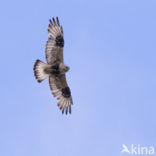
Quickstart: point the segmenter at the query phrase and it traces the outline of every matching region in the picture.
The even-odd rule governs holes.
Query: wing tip
[[[60,24],[58,16],[56,16],[56,18],[53,17],[50,19],[49,20],[50,25],[54,25],[53,26],[57,25],[61,27],[62,27]]]
[[[65,99],[64,97],[64,100],[60,102],[60,100],[57,104],[57,105],[61,111],[62,114],[67,114],[65,115],[70,114],[71,114],[72,110],[71,112],[71,108],[72,102],[71,104],[71,99]]]

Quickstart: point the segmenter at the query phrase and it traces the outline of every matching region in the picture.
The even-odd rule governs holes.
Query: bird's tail
[[[35,60],[37,61],[35,62],[33,70],[34,70],[34,74],[35,78],[39,81],[37,82],[42,82],[45,78],[49,76],[45,71],[45,69],[46,69],[48,65],[43,62],[39,60]]]

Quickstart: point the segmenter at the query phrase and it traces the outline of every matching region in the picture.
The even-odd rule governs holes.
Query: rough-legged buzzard
[[[57,97],[57,104],[60,109],[61,109],[62,113],[71,113],[71,106],[73,103],[70,89],[67,83],[65,74],[70,68],[64,64],[63,56],[64,40],[63,29],[59,22],[59,20],[57,16],[55,21],[54,17],[53,19],[48,21],[50,21],[48,28],[48,32],[50,36],[46,44],[46,50],[45,48],[46,58],[47,64],[37,59],[34,65],[34,72],[35,78],[39,81],[37,82],[42,82],[45,78],[49,77],[49,82],[50,88],[54,97]]]

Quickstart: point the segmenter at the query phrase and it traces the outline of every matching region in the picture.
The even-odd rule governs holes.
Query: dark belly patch
[[[55,65],[53,65],[52,68],[52,74],[56,75],[56,76],[60,74],[59,67],[59,65],[57,64]]]
[[[54,70],[59,70],[59,65],[57,64],[55,65],[53,65],[52,68]]]
[[[52,74],[56,75],[56,76],[60,74],[60,71],[52,71]]]
[[[71,92],[69,87],[66,87],[62,89],[62,95],[67,98],[69,98],[71,96]]]
[[[58,46],[62,48],[64,47],[64,41],[63,36],[59,35],[60,36],[57,36],[55,40],[56,44],[56,46]]]

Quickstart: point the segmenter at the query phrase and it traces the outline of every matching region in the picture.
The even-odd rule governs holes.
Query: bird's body
[[[50,36],[46,44],[46,51],[45,49],[47,64],[37,59],[34,65],[34,74],[38,82],[42,82],[45,78],[49,77],[49,82],[50,88],[54,97],[57,97],[57,103],[62,112],[62,113],[66,112],[67,115],[69,109],[69,113],[71,113],[71,104],[73,104],[70,88],[68,86],[66,79],[65,73],[68,71],[69,71],[69,67],[64,64],[63,53],[64,42],[63,29],[59,22],[58,18],[56,18],[56,22],[54,18],[53,19],[53,23],[50,19],[50,23],[48,28],[48,32]]]

